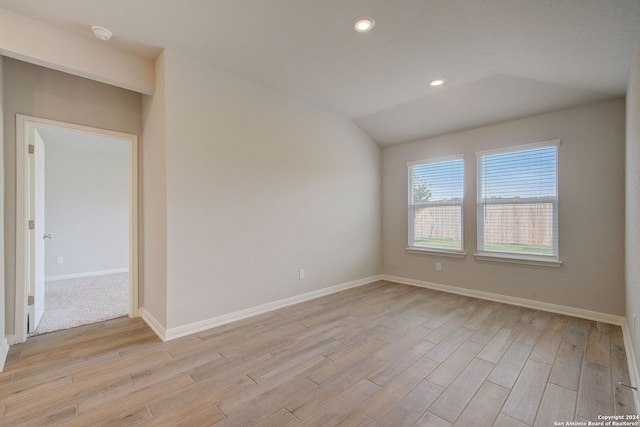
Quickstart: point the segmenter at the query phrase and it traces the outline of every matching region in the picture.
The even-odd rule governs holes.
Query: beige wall
[[[167,327],[173,328],[316,290],[380,274],[380,148],[352,122],[336,115],[171,51],[165,51],[166,126],[167,266]],[[298,280],[298,269],[306,269],[306,279]]]
[[[636,360],[636,366],[640,366],[640,37],[632,63],[632,70],[629,82],[627,97],[626,150],[626,314],[632,339],[632,344]],[[633,323],[633,315],[637,318],[635,331]],[[632,378],[632,382],[639,378]]]
[[[69,32],[29,17],[0,8],[0,54],[35,64],[143,93],[153,93],[154,77],[153,61],[119,49],[98,40]]]
[[[15,192],[16,178],[15,164],[16,160],[16,133],[15,126],[17,113],[139,135],[142,131],[142,120],[141,95],[137,93],[5,57],[3,61],[4,67],[4,178],[5,204],[4,208],[5,244],[5,274],[7,309],[5,315],[7,332],[13,334],[14,324],[15,276],[15,228],[16,196]]]
[[[615,100],[451,134],[385,148],[383,154],[383,274],[562,305],[616,315],[624,315],[624,132],[625,108],[623,100]],[[473,255],[476,251],[476,151],[529,143],[561,138],[559,153],[559,250],[563,266],[555,268],[477,261]],[[457,154],[465,154],[465,192],[464,219],[465,259],[448,258],[432,255],[407,254],[407,162]],[[442,273],[435,270],[435,262],[442,262]]]
[[[156,60],[156,88],[153,96],[143,96],[143,139],[139,152],[141,161],[140,176],[139,214],[142,219],[139,250],[140,259],[139,272],[139,305],[144,308],[162,325],[166,328],[167,296],[167,264],[166,173],[165,76],[164,68],[165,56],[163,51]]]

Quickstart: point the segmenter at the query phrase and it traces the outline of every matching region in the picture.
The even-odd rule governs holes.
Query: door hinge
[[[29,144],[28,147],[28,153],[30,154],[34,154],[35,150],[35,148],[33,144]]]
[[[29,220],[28,223],[28,229],[31,230],[35,229],[35,221],[33,220]]]
[[[34,305],[34,296],[30,295],[32,296],[28,296],[28,306],[30,306]]]

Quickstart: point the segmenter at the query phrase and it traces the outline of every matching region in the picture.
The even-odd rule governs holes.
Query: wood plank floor
[[[630,383],[620,327],[529,309],[381,281],[168,342],[160,342],[142,320],[123,318],[32,338],[11,348],[4,372],[0,373],[0,425],[95,425],[339,426],[552,426],[554,421],[597,420],[598,415],[635,414],[631,391],[618,386],[618,381]]]

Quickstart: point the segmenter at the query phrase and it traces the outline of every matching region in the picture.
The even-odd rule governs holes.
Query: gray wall
[[[164,122],[166,133],[167,327],[174,328],[286,298],[380,274],[380,178],[380,148],[350,120],[171,51],[165,51],[164,64],[166,97]],[[306,269],[306,279],[299,280],[297,271]]]
[[[616,315],[624,315],[624,131],[625,109],[624,100],[615,100],[446,135],[385,148],[383,154],[383,272],[389,275],[562,305]],[[517,145],[561,138],[559,153],[559,251],[563,266],[556,268],[478,261],[472,256],[476,251],[476,151]],[[466,259],[459,259],[406,253],[407,239],[407,162],[464,153],[465,159],[464,231]],[[435,262],[442,262],[442,273],[435,270]]]
[[[640,366],[640,37],[632,63],[632,68],[627,95],[626,151],[626,314],[636,361],[636,366]],[[636,324],[637,330],[634,330],[633,315],[637,317]]]
[[[14,334],[15,268],[15,232],[16,196],[15,192],[16,178],[16,131],[15,126],[17,113],[139,135],[142,130],[142,118],[141,95],[127,90],[4,57],[4,156],[5,180],[4,184],[5,196],[4,218],[5,232],[4,240],[5,248],[5,277],[7,305],[5,316],[7,334]]]
[[[45,164],[45,233],[51,234],[53,238],[45,241],[45,278],[114,270],[127,269],[129,264],[129,141],[50,129],[38,129],[44,142]],[[60,255],[64,260],[64,264],[57,264],[56,259]]]
[[[166,170],[165,77],[164,69],[165,55],[163,51],[156,60],[155,67],[155,92],[153,96],[143,96],[143,116],[144,134],[139,153],[142,163],[140,181],[141,185],[139,217],[145,219],[140,225],[141,241],[139,247],[140,264],[139,269],[139,305],[144,308],[162,325],[166,328],[167,310],[167,229]]]
[[[8,350],[6,346],[5,315],[5,303],[6,297],[4,272],[5,268],[4,263],[4,236],[5,232],[4,227],[0,227],[0,370],[2,369],[4,360],[1,356]],[[3,110],[4,102],[3,58],[0,54],[0,147],[4,146],[3,124],[4,122]],[[0,224],[4,224],[4,177],[3,150],[0,149]]]

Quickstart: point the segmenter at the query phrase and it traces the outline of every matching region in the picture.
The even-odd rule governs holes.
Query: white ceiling
[[[0,6],[91,38],[90,25],[102,25],[113,31],[112,45],[149,57],[155,57],[162,47],[176,49],[277,90],[298,97],[354,120],[382,146],[625,95],[629,68],[640,26],[640,0],[180,0],[0,0]],[[363,15],[375,17],[376,25],[372,32],[363,34],[353,31],[352,20]],[[444,87],[431,88],[428,82],[435,77],[446,79]]]

